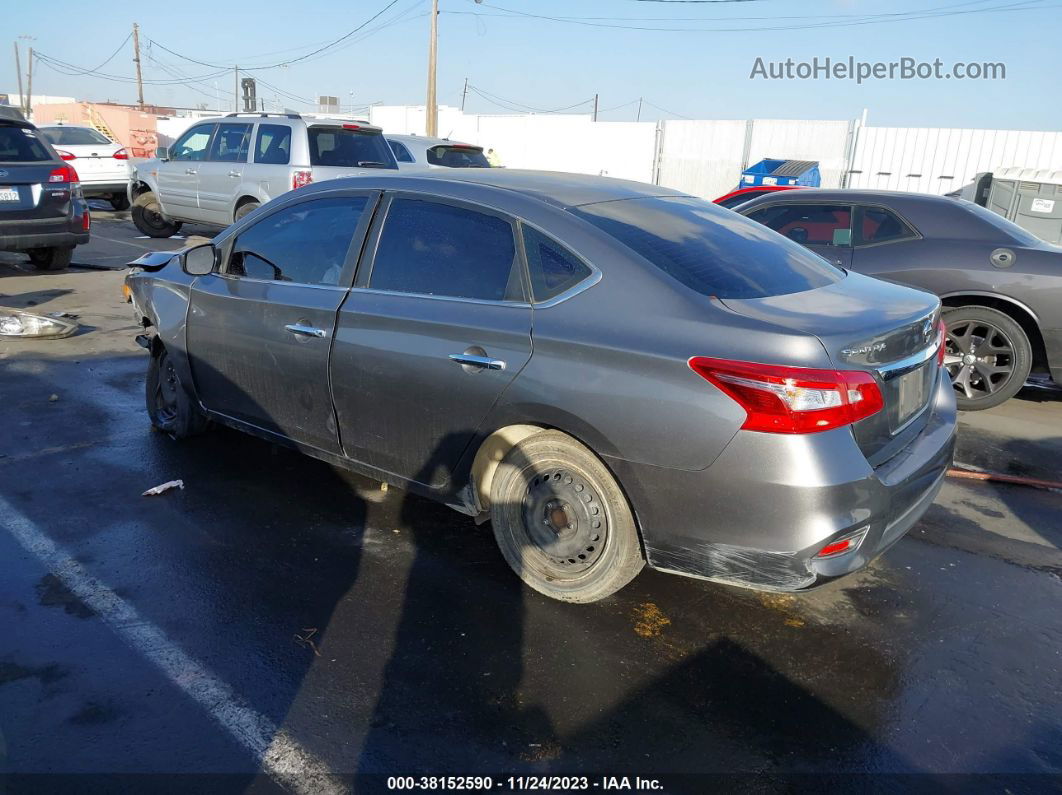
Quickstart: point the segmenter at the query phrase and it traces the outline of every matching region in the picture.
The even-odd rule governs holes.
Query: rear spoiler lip
[[[132,262],[128,263],[127,267],[134,267],[151,272],[157,271],[166,266],[169,262],[180,254],[184,249],[176,251],[167,251],[147,252]]]

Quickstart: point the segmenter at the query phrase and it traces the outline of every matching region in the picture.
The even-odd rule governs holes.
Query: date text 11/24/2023
[[[387,789],[393,791],[489,791],[493,790],[510,791],[586,791],[590,790],[613,791],[659,791],[664,788],[659,779],[634,776],[578,776],[524,775],[503,777],[485,776],[392,776],[387,778]]]

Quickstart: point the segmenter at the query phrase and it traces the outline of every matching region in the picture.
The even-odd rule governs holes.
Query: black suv
[[[69,266],[75,245],[89,242],[90,218],[88,206],[82,194],[77,171],[59,157],[52,147],[30,122],[0,117],[0,251],[26,252],[36,267],[42,270],[57,270]]]

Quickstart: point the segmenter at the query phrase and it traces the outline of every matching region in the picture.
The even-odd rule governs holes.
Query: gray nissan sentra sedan
[[[309,455],[438,500],[491,525],[503,556],[527,585],[568,602],[594,602],[625,586],[646,563],[657,569],[762,589],[799,591],[859,569],[900,538],[932,503],[952,458],[956,421],[954,393],[941,367],[940,300],[928,293],[844,271],[754,221],[676,191],[644,184],[569,174],[471,169],[331,180],[294,191],[263,206],[202,247],[141,257],[128,278],[138,319],[153,332],[137,338],[150,352],[146,399],[151,422],[177,439],[201,432],[213,421],[296,447]]]

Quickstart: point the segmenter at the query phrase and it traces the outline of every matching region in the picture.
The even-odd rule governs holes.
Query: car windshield
[[[432,165],[456,168],[489,168],[490,165],[481,148],[468,146],[452,145],[439,145],[428,149],[426,155],[427,162]]]
[[[37,137],[37,130],[18,126],[0,125],[0,162],[37,162],[53,160],[53,156]]]
[[[733,299],[757,298],[800,292],[825,286],[844,278],[844,272],[802,246],[749,219],[701,199],[690,197],[649,197],[595,203],[572,208],[571,212],[598,227],[686,286],[704,295]]]
[[[308,137],[311,165],[351,168],[397,168],[394,155],[384,138],[379,132],[370,132],[334,127],[313,126],[308,129]]]
[[[68,146],[79,145],[111,145],[112,141],[95,130],[87,128],[58,126],[56,127],[40,128],[43,135],[54,145],[64,145]]]
[[[968,201],[961,200],[962,206],[984,222],[1007,235],[1018,244],[1026,246],[1040,246],[1044,241],[1006,218],[986,208]]]

